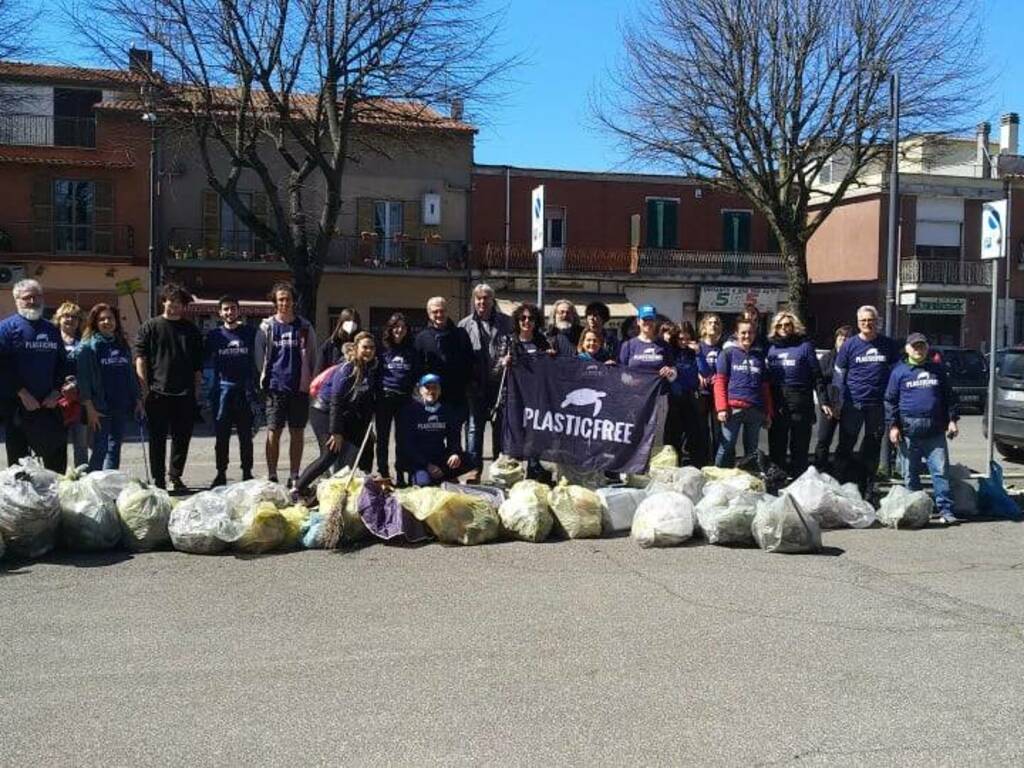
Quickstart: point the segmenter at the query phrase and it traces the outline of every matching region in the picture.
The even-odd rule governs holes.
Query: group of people
[[[762,337],[757,306],[748,305],[729,334],[716,314],[704,314],[698,325],[668,321],[651,305],[642,305],[621,339],[608,325],[611,312],[601,301],[586,305],[581,319],[572,301],[556,301],[548,324],[537,306],[524,301],[509,316],[500,310],[490,285],[475,286],[470,315],[454,323],[443,296],[428,299],[425,327],[414,335],[404,314],[391,315],[378,339],[362,328],[358,311],[344,309],[330,337],[320,344],[312,323],[296,314],[296,294],[290,283],[275,284],[271,292],[275,313],[255,326],[245,323],[235,296],[219,298],[220,325],[204,337],[185,313],[192,297],[182,286],[164,285],[160,294],[161,314],[143,323],[133,344],[126,339],[116,307],[97,303],[84,319],[80,307],[62,303],[51,323],[43,318],[43,288],[36,280],[21,280],[13,289],[17,312],[0,322],[0,379],[9,464],[34,451],[51,470],[65,471],[69,439],[75,462],[96,469],[118,468],[122,442],[134,421],[147,424],[151,474],[157,486],[185,492],[183,473],[201,396],[204,364],[212,369],[209,405],[215,430],[216,485],[226,484],[231,434],[237,434],[243,480],[254,475],[253,427],[265,409],[267,477],[276,483],[283,432],[289,430],[287,483],[300,497],[328,469],[355,464],[401,482],[425,485],[461,477],[468,482],[480,481],[487,423],[491,425],[491,456],[501,452],[501,381],[506,368],[533,354],[568,357],[647,372],[662,378],[656,428],[657,442],[674,446],[689,464],[732,466],[741,439],[745,455],[756,454],[761,429],[767,427],[770,459],[795,478],[808,467],[812,430],[818,422],[814,462],[864,486],[873,480],[886,434],[900,449],[909,486],[916,487],[922,461],[932,473],[940,513],[954,519],[945,473],[949,463],[945,437],[957,434],[957,404],[942,367],[930,359],[925,337],[912,333],[901,355],[894,341],[878,333],[878,312],[868,305],[857,310],[857,331],[846,325],[836,330],[834,347],[820,361],[799,317],[789,310],[775,313]],[[308,422],[316,435],[321,454],[302,470],[304,432]],[[536,456],[526,458],[532,475],[543,473]],[[390,446],[393,429],[397,452],[392,473]],[[839,436],[834,465],[829,458],[836,432]]]

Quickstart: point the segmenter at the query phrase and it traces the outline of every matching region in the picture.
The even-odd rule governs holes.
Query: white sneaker
[[[940,524],[947,526],[952,526],[959,525],[962,521],[952,513],[942,513],[939,517]]]

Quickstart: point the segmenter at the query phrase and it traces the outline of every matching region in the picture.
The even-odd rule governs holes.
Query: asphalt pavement
[[[90,766],[187,765],[801,765],[942,766],[1022,764],[1024,752],[1019,710],[1024,688],[1024,527],[1004,521],[911,531],[875,529],[825,532],[822,556],[784,556],[696,543],[674,549],[642,550],[627,538],[469,547],[376,545],[337,553],[310,551],[260,557],[196,556],[173,552],[68,557],[0,567],[0,765]],[[977,468],[985,450],[971,416],[953,451]],[[189,477],[201,478],[213,455],[201,438],[194,449]]]

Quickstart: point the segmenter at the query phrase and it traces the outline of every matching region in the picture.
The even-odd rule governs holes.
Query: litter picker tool
[[[137,421],[144,460],[144,469],[147,482],[147,485],[151,485],[152,481],[148,457],[147,444],[147,437],[144,428],[144,419],[138,416]]]
[[[503,366],[502,374],[496,399],[489,416],[489,420],[493,423],[496,418],[497,413],[501,406],[502,400],[504,393],[508,371],[508,366]]]
[[[351,466],[345,486],[336,503],[328,512],[324,522],[323,535],[324,549],[336,549],[340,540],[344,529],[343,511],[347,503],[347,499],[351,491],[361,459],[373,430],[372,420],[368,426],[359,450]]]

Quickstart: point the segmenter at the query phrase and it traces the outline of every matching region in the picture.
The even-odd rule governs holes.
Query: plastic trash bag
[[[310,513],[308,520],[303,524],[301,534],[301,543],[304,549],[320,549],[324,548],[323,535],[324,517],[318,510]]]
[[[924,490],[910,491],[900,484],[892,487],[888,493],[882,500],[876,517],[880,523],[886,526],[897,529],[917,529],[927,526],[934,508],[934,502]]]
[[[368,479],[365,483],[357,503],[359,514],[368,532],[380,539],[388,541],[400,537],[409,542],[416,542],[428,539],[429,535],[420,521],[403,508],[396,493],[386,494],[382,485],[373,479]]]
[[[231,516],[223,494],[216,491],[205,491],[197,494],[175,506],[171,513],[168,525],[168,530],[174,548],[180,551],[196,554],[213,554],[223,551],[229,543],[237,541],[244,531]]]
[[[631,536],[642,547],[667,547],[681,544],[693,535],[695,522],[693,505],[689,498],[679,493],[667,491],[649,495],[639,506],[634,517],[631,529]]]
[[[679,457],[678,453],[673,446],[665,445],[655,454],[651,458],[649,464],[649,469],[652,470],[656,468],[675,468],[679,466]]]
[[[764,452],[758,450],[755,454],[737,459],[736,468],[749,473],[761,479],[764,483],[766,492],[776,495],[782,487],[786,485],[788,478],[787,473],[770,459]]]
[[[983,515],[997,518],[1018,521],[1024,518],[1024,514],[1015,500],[1009,496],[1005,489],[1002,465],[994,461],[990,465],[990,474],[988,478],[981,478],[978,483],[977,508],[979,513]]]
[[[284,518],[286,525],[286,535],[283,544],[286,548],[292,548],[300,545],[305,528],[310,518],[310,511],[305,505],[297,504],[279,509],[280,514]]]
[[[443,543],[473,545],[487,542],[497,538],[500,528],[500,522],[496,508],[487,499],[467,494],[460,494],[433,487],[421,487],[396,491],[402,506],[418,520],[425,523],[436,538]]]
[[[556,521],[569,538],[597,538],[601,536],[602,528],[603,505],[601,499],[595,491],[579,486],[568,485],[564,480],[550,492],[550,507]]]
[[[104,499],[114,506],[120,494],[130,483],[134,482],[133,478],[119,470],[101,470],[89,473],[85,476]]]
[[[46,469],[34,458],[23,458],[19,463],[0,472],[0,534],[5,538],[8,551],[11,556],[30,558],[41,557],[53,549],[60,520],[60,509],[57,485],[60,475]]]
[[[978,510],[978,492],[971,478],[972,473],[970,469],[962,464],[950,465],[948,475],[953,503],[954,512],[959,515],[968,516],[976,515]]]
[[[706,479],[700,470],[695,467],[688,466],[673,468],[652,468],[650,475],[651,481],[647,488],[648,493],[653,493],[666,490],[670,490],[684,494],[695,504],[701,499]]]
[[[813,517],[805,512],[795,498],[789,495],[778,497],[766,496],[764,502],[759,507],[752,523],[751,530],[758,545],[765,551],[786,554],[815,553],[821,550],[821,532],[819,526]]]
[[[112,478],[108,475],[99,478],[72,469],[67,476],[59,481],[57,486],[61,512],[61,531],[64,544],[70,551],[102,551],[112,549],[119,544],[121,537],[121,526],[116,506],[117,493],[110,496],[112,491],[121,489],[125,483],[120,482],[121,473]]]
[[[597,493],[602,502],[602,528],[604,533],[627,531],[631,529],[633,520],[638,507],[648,495],[648,491],[633,488],[614,487],[598,489]]]
[[[496,486],[484,485],[467,485],[445,481],[441,483],[440,488],[454,492],[480,496],[487,499],[496,506],[500,505],[508,496],[507,490]]]
[[[852,483],[841,485],[833,478],[811,466],[801,476],[782,491],[783,495],[791,495],[798,502],[801,512],[814,518],[822,529],[846,527],[861,528],[869,527],[876,521],[876,513],[871,504],[862,498],[856,485]]]
[[[591,489],[596,489],[607,485],[608,480],[605,474],[604,470],[592,470],[588,471],[571,464],[556,464],[556,470],[560,481],[563,479],[569,484]]]
[[[554,524],[554,520],[548,502],[549,496],[547,487],[531,481],[520,481],[510,490],[508,497],[498,508],[499,517],[503,527],[514,537],[525,541],[540,542],[547,538]]]
[[[320,482],[317,487],[316,492],[319,508],[322,514],[328,517],[344,497],[345,503],[341,510],[342,520],[342,541],[352,542],[367,538],[368,532],[359,513],[359,500],[366,478],[361,472],[357,472],[354,479],[350,480],[350,468],[344,467],[328,479]]]
[[[500,454],[490,465],[487,476],[490,483],[501,488],[509,488],[526,478],[526,469],[525,462]]]
[[[168,528],[173,503],[166,491],[139,481],[131,481],[117,496],[116,507],[122,530],[122,540],[126,547],[133,551],[148,551],[170,543]]]
[[[244,519],[246,526],[244,531],[234,544],[238,551],[249,554],[261,554],[270,552],[283,546],[288,536],[288,523],[275,504],[270,501],[261,501],[249,510]]]
[[[695,512],[699,526],[710,544],[737,546],[752,546],[756,543],[751,527],[758,509],[760,505],[775,500],[771,495],[750,491],[732,491],[727,485],[704,497],[696,506]]]
[[[764,480],[740,469],[730,468],[723,468],[708,466],[700,469],[707,482],[725,482],[740,490],[748,490],[762,492],[766,491]]]
[[[224,499],[232,516],[238,518],[244,517],[258,505],[263,502],[269,502],[278,508],[288,507],[292,502],[290,494],[286,488],[280,484],[258,479],[253,479],[225,486],[223,491]]]

